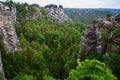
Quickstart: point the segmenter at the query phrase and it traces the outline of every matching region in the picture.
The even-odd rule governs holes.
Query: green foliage
[[[106,17],[106,16],[109,13],[113,15],[120,13],[120,11],[119,10],[114,10],[114,9],[113,10],[112,9],[109,10],[109,9],[72,9],[72,8],[65,8],[64,10],[65,10],[65,12],[68,16],[71,17],[74,21],[78,21],[82,23],[92,23],[93,20],[94,20],[94,18],[102,17],[101,16]],[[115,12],[115,11],[117,11]],[[116,13],[117,12],[117,13]]]
[[[109,20],[110,20],[111,15],[112,17],[111,13],[108,13],[106,16],[108,21]]]
[[[43,80],[57,80],[52,77],[50,76],[45,76],[44,75]]]
[[[15,25],[15,26],[18,36],[22,50],[17,52],[3,53],[3,63],[5,67],[4,68],[7,79],[11,79],[18,75],[18,73],[28,74],[31,75],[35,75],[36,79],[39,80],[43,80],[43,76],[46,75],[51,76],[57,79],[61,79],[62,80],[68,76],[70,70],[75,68],[77,64],[76,61],[76,60],[78,53],[80,47],[79,44],[81,33],[84,29],[84,27],[85,25],[80,23],[74,22],[61,23],[57,22],[56,23],[52,23],[47,20],[30,20],[28,21],[24,20],[21,22],[17,22]]]
[[[108,53],[108,49],[110,46],[110,42],[109,44],[110,38],[110,34],[108,30],[106,29],[102,29],[101,32],[102,38],[104,41],[104,48],[102,49],[104,49],[102,53],[105,54],[107,51]]]
[[[104,56],[100,53],[95,52],[97,51],[92,51],[87,57],[86,55],[86,59],[90,59],[91,60],[96,59],[102,61],[102,56]]]
[[[108,56],[104,56],[104,59],[103,59],[107,66],[112,70],[113,74],[115,74],[115,75],[119,80],[120,78],[120,55],[113,53]]]
[[[107,29],[103,29],[102,31],[101,29],[101,33],[102,37],[106,40],[104,41],[108,41],[110,39],[110,35]]]
[[[42,54],[41,52],[37,52],[29,47],[28,47],[23,50],[15,52],[10,52],[6,54],[4,54],[4,57],[3,61],[4,65],[8,65],[4,67],[6,76],[9,80],[10,79],[18,75],[18,73],[22,73],[26,74],[35,75],[38,79],[42,79],[42,76],[48,72],[45,65],[45,59],[44,59]]]
[[[40,44],[42,44],[46,42],[46,39],[44,35],[40,33],[38,33],[37,40]]]
[[[85,56],[86,52],[86,50],[85,52],[86,48],[84,48],[80,53],[80,60],[83,61],[85,60],[86,54]]]
[[[2,75],[0,73],[0,80],[2,80]]]
[[[30,75],[19,73],[21,74],[19,74],[12,79],[13,80],[37,80],[36,77],[32,76],[34,75]]]
[[[79,64],[78,65],[75,70],[70,71],[69,76],[67,79],[68,80],[117,80],[117,78],[112,74],[111,70],[107,68],[105,64],[97,60],[86,60],[82,62],[77,63]]]
[[[14,3],[16,7],[17,13],[17,21],[24,23],[24,22],[26,19],[26,17],[32,16],[36,11],[36,9],[30,5],[25,6],[25,4],[21,3],[23,4],[19,3]],[[12,3],[10,2],[9,2],[10,5]],[[7,3],[8,5],[8,2],[6,2]]]
[[[120,35],[120,23],[116,25],[114,31],[115,37],[119,37]]]
[[[11,6],[11,4],[15,3],[11,0],[6,0],[4,4],[8,6]]]
[[[111,14],[109,13],[106,15],[109,19],[111,16]]]
[[[112,45],[111,49],[111,53],[110,51],[111,55],[112,53],[116,53],[119,54],[119,47],[116,45]]]
[[[28,5],[27,9],[23,3],[15,3],[10,0],[11,1],[6,1],[5,5],[6,3],[9,7],[13,2],[16,6],[17,10],[17,21],[15,25],[16,30],[20,43],[22,50],[18,51],[12,51],[8,53],[6,53],[2,45],[3,45],[2,41],[0,41],[0,50],[2,54],[3,61],[5,73],[8,80],[54,80],[58,79],[63,80],[69,75],[69,79],[71,80],[73,77],[73,80],[78,78],[78,77],[82,79],[101,79],[105,78],[105,80],[112,78],[116,80],[116,78],[112,75],[110,69],[106,68],[105,64],[101,63],[100,62],[96,60],[92,60],[92,61],[87,60],[84,62],[80,62],[77,69],[72,71],[70,70],[74,69],[77,65],[76,59],[79,52],[80,46],[79,44],[80,40],[81,33],[85,28],[86,24],[82,24],[78,22],[74,22],[74,21],[64,23],[59,22],[51,23],[47,16],[45,12],[45,8],[40,8],[41,14],[42,15],[41,19],[31,20],[26,20],[26,16],[30,16],[34,14],[35,10],[34,8],[29,5]],[[107,30],[102,30],[102,35],[104,39],[108,40],[110,36]],[[101,55],[96,54],[98,53],[94,53],[89,56],[87,58],[91,59],[95,58],[101,60]],[[82,74],[78,75],[79,71],[77,70],[80,70]],[[86,72],[86,75],[83,75],[82,72]],[[113,32],[118,33],[118,29]],[[85,59],[87,57],[82,57]],[[104,76],[103,72],[104,73],[106,74]],[[77,76],[75,75],[73,74],[77,74]],[[84,53],[83,56],[85,55]],[[70,71],[70,76],[69,74]],[[97,73],[99,74],[94,74]]]
[[[20,21],[21,21],[25,20],[26,16],[26,9],[24,5],[25,4],[16,3],[17,16],[17,20]]]

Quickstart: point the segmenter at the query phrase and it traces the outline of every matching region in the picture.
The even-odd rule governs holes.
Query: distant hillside
[[[64,9],[66,14],[71,18],[76,21],[82,22],[85,23],[91,23],[95,18],[99,17],[103,17],[107,15],[109,13],[113,15],[111,16],[113,16],[120,13],[120,9],[108,9],[100,8],[96,9],[98,8],[94,9],[86,9],[88,8],[82,9],[77,9],[73,8],[75,9],[71,8],[66,8]]]

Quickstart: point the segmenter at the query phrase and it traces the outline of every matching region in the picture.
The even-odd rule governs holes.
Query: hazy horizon
[[[120,2],[119,0],[90,0],[92,1],[86,0],[73,0],[75,1],[71,0],[72,1],[68,0],[12,0],[15,2],[26,3],[24,2],[31,4],[39,4],[40,6],[44,6],[50,4],[63,5],[64,8],[107,8],[116,9],[120,9],[120,4],[119,6]],[[0,0],[1,1],[7,1],[5,0]]]

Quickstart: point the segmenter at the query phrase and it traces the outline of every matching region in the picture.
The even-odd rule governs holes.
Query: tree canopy
[[[71,71],[70,70],[69,77],[66,79],[69,80],[117,80],[117,78],[113,75],[111,70],[107,68],[105,64],[97,60],[88,60],[88,59],[82,62],[79,62],[77,67],[75,68],[77,69],[75,69]]]

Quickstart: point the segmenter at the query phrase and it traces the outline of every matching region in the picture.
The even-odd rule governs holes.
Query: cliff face
[[[93,48],[94,50],[96,45],[97,39],[97,37],[96,32],[94,28],[89,28],[87,29],[82,33],[80,45],[81,46],[80,49],[80,53],[82,53],[82,51],[86,51],[85,52],[87,56]]]
[[[15,50],[16,50],[20,49],[19,40],[18,40],[16,32],[14,27],[14,23],[16,20],[16,9],[14,5],[11,5],[11,8],[2,4],[1,2],[0,5],[0,42],[1,40],[6,51]],[[6,80],[5,77],[3,67],[1,55],[1,52],[0,54],[0,79],[2,80]]]
[[[99,53],[108,55],[108,53],[109,53],[111,49],[110,45],[114,45],[118,46],[118,50],[119,48],[120,39],[119,42],[117,39],[117,42],[115,37],[114,39],[114,30],[116,25],[120,18],[115,16],[116,17],[108,19],[106,18],[97,18],[93,25],[90,25],[92,26],[84,30],[81,36],[80,47],[80,52],[78,56],[78,59],[80,59],[80,55],[84,53],[86,55],[90,54],[92,51],[97,51]]]
[[[8,51],[12,50],[16,50],[20,49],[19,40],[18,40],[16,32],[14,27],[14,23],[16,20],[16,9],[14,5],[11,6],[11,11],[10,8],[7,6],[2,5],[4,4],[0,4],[0,38],[3,42],[5,50]]]
[[[51,4],[46,6],[45,5],[45,10],[47,14],[48,17],[50,18],[51,22],[58,22],[56,21],[60,22],[64,22],[72,20],[64,13],[64,10],[62,5],[59,5],[59,7],[56,5]]]

